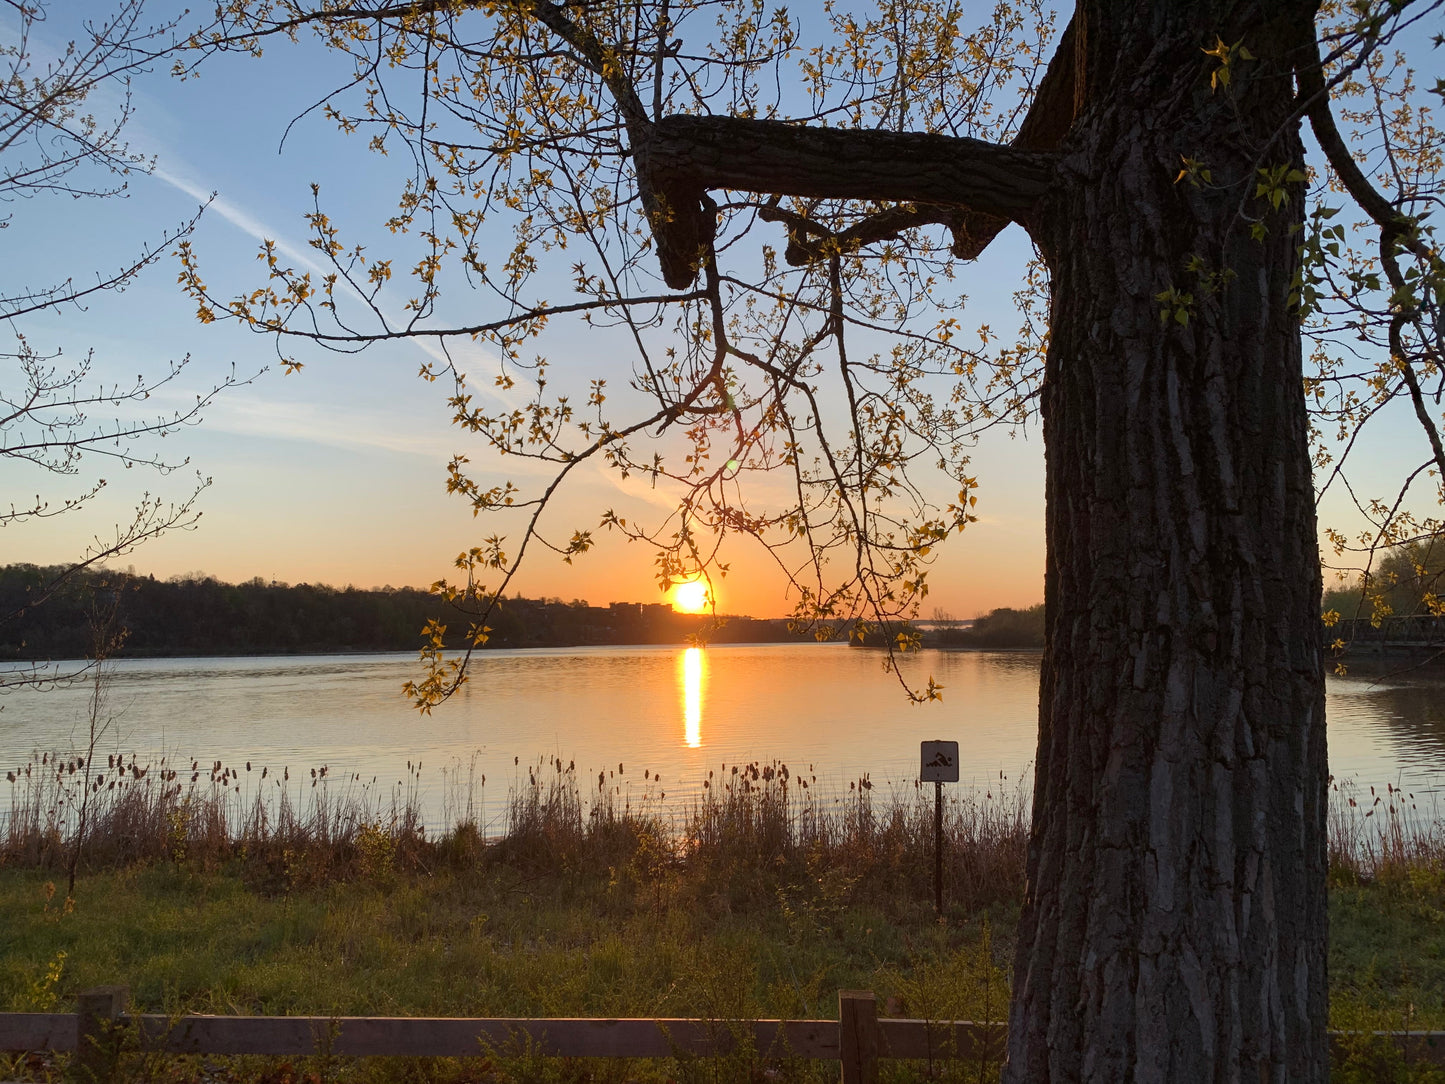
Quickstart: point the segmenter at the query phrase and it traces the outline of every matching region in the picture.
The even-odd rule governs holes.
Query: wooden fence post
[[[839,1001],[841,1084],[878,1084],[879,1035],[876,1000],[872,991],[839,990]]]
[[[116,1022],[127,1008],[128,990],[125,986],[114,985],[92,988],[81,992],[77,997],[77,1041],[75,1057],[75,1074],[78,1084],[101,1084],[110,1080],[115,1067],[118,1037],[114,1032]]]

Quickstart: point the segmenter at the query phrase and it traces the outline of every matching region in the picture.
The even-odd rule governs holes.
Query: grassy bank
[[[635,795],[623,787],[624,765],[592,775],[558,759],[533,765],[510,791],[500,833],[487,840],[473,813],[476,804],[465,785],[448,798],[448,833],[427,835],[419,804],[419,766],[407,765],[407,782],[386,792],[357,779],[330,779],[326,768],[266,778],[267,769],[198,763],[146,766],[108,756],[105,762],[47,755],[7,774],[11,800],[0,824],[0,868],[113,870],[157,862],[239,872],[262,891],[290,890],[340,880],[353,882],[490,867],[600,874],[622,879],[661,900],[680,885],[730,904],[746,904],[779,880],[823,877],[851,896],[932,898],[934,809],[932,790],[878,793],[865,775],[840,794],[821,794],[814,781],[778,763],[738,765],[709,773],[698,800],[666,804],[654,780]],[[951,795],[944,806],[945,890],[957,906],[968,909],[1017,896],[1022,883],[1027,820],[1025,795],[1015,789],[983,796]]]
[[[839,987],[872,988],[893,1015],[999,1019],[1004,1011],[1022,871],[1026,819],[1017,795],[951,803],[947,812],[949,905],[942,923],[932,910],[931,794],[886,795],[856,785],[843,801],[817,800],[780,766],[752,765],[720,779],[684,814],[617,804],[604,780],[594,793],[567,767],[553,762],[513,792],[503,835],[485,842],[474,824],[431,839],[404,795],[385,807],[355,790],[342,801],[320,783],[282,811],[257,809],[223,766],[195,775],[108,766],[95,797],[73,897],[66,901],[64,874],[73,855],[73,813],[33,803],[59,800],[62,790],[19,781],[0,859],[0,1010],[64,1008],[76,990],[102,983],[126,983],[139,1008],[164,1012],[547,1016],[701,1016],[719,1019],[833,1016]],[[1377,806],[1342,802],[1332,830],[1332,1015],[1342,1029],[1445,1028],[1445,868],[1437,838],[1400,795],[1388,791]],[[379,1061],[285,1067],[299,1084],[307,1073],[357,1079],[742,1079],[758,1067],[661,1063],[543,1063],[518,1056],[445,1064]],[[178,1060],[136,1069],[178,1079],[282,1073],[274,1063]],[[1341,1080],[1419,1079],[1376,1048],[1356,1051],[1335,1075]],[[804,1065],[771,1067],[769,1073],[831,1079],[837,1069]],[[949,1064],[957,1079],[990,1079],[987,1066]],[[15,1071],[42,1074],[57,1067],[33,1060]],[[918,1076],[924,1066],[891,1066],[889,1073]],[[61,764],[60,785],[84,771]]]

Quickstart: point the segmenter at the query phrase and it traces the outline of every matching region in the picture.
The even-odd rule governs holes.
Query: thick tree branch
[[[658,121],[634,149],[640,187],[654,199],[653,226],[665,280],[676,290],[690,285],[700,266],[700,254],[715,230],[715,212],[705,200],[708,189],[724,188],[786,196],[913,202],[965,208],[1010,221],[1023,221],[1054,176],[1051,154],[1021,151],[978,140],[925,133],[823,129],[774,121],[715,116],[669,116]]]
[[[1382,230],[1382,241],[1386,239],[1423,258],[1429,258],[1429,251],[1419,240],[1407,219],[1369,180],[1359,166],[1335,123],[1323,71],[1317,39],[1312,37],[1308,45],[1311,52],[1297,71],[1300,93],[1314,133],[1332,168],[1351,197]]]
[[[1405,353],[1402,332],[1403,325],[1411,318],[1410,314],[1402,312],[1395,315],[1392,319],[1389,331],[1389,338],[1392,356],[1398,363],[1417,418],[1425,432],[1430,445],[1437,470],[1441,479],[1445,481],[1445,445],[1430,413],[1412,363]]]
[[[840,233],[833,233],[803,215],[770,204],[758,209],[758,217],[763,221],[784,223],[788,229],[788,244],[783,256],[791,266],[803,266],[835,251],[847,253],[869,244],[896,238],[906,230],[929,224],[943,224],[953,229],[968,214],[956,207],[921,204],[904,204],[891,207],[866,217]],[[1000,230],[1008,222],[991,218],[989,222],[998,222]]]
[[[1399,268],[1398,253],[1401,249],[1432,266],[1439,266],[1439,257],[1422,241],[1417,223],[1387,199],[1360,169],[1334,122],[1317,39],[1311,34],[1305,63],[1297,71],[1300,95],[1305,104],[1311,126],[1329,162],[1349,194],[1380,230],[1379,245],[1381,264],[1393,289],[1398,293],[1405,289],[1405,279]],[[1405,351],[1402,329],[1405,322],[1418,318],[1418,309],[1412,308],[1394,314],[1389,329],[1390,352],[1399,365],[1417,417],[1428,438],[1438,471],[1445,479],[1445,445],[1427,407],[1412,364]]]
[[[659,120],[644,147],[634,149],[639,168],[667,182],[662,188],[727,188],[788,196],[899,201],[961,205],[1016,220],[1026,216],[1053,177],[1050,155],[1019,151],[975,139],[934,134],[816,128],[770,120],[676,115]]]
[[[868,216],[836,235],[799,216],[770,205],[758,212],[763,221],[781,221],[789,226],[789,242],[783,256],[791,266],[800,266],[824,257],[831,250],[847,252],[866,245],[896,238],[906,230],[932,224],[946,225],[953,234],[952,254],[963,260],[976,259],[1011,220],[977,210],[939,204],[904,204]],[[1060,143],[1072,125],[1076,110],[1075,66],[1077,36],[1072,18],[1064,31],[1024,119],[1009,147],[1026,151],[1053,151]]]

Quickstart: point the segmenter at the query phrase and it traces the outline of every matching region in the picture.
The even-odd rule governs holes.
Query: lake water
[[[469,685],[430,716],[417,715],[400,693],[402,683],[419,672],[414,654],[137,660],[115,664],[99,751],[189,763],[288,767],[294,781],[325,765],[329,779],[370,784],[373,794],[414,787],[432,824],[454,812],[469,779],[483,822],[495,827],[509,787],[542,759],[574,763],[584,779],[603,771],[623,795],[672,802],[696,796],[708,772],[754,761],[782,761],[826,791],[843,792],[864,774],[882,791],[912,789],[921,739],[959,740],[964,788],[995,791],[1027,785],[1035,746],[1038,654],[925,651],[904,660],[905,673],[918,682],[931,675],[945,687],[942,703],[911,705],[878,652],[837,645],[721,645],[690,653],[676,646],[488,651],[477,658]],[[1327,710],[1332,773],[1362,786],[1401,784],[1418,793],[1445,792],[1445,680],[1408,674],[1373,680],[1364,676],[1328,679]],[[41,692],[17,691],[0,698],[0,773],[36,754],[84,746],[90,689],[79,686]]]

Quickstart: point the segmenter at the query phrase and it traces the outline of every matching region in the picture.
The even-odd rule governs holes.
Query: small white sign
[[[921,750],[920,782],[957,782],[959,778],[959,743],[955,741],[939,741],[922,741]]]

